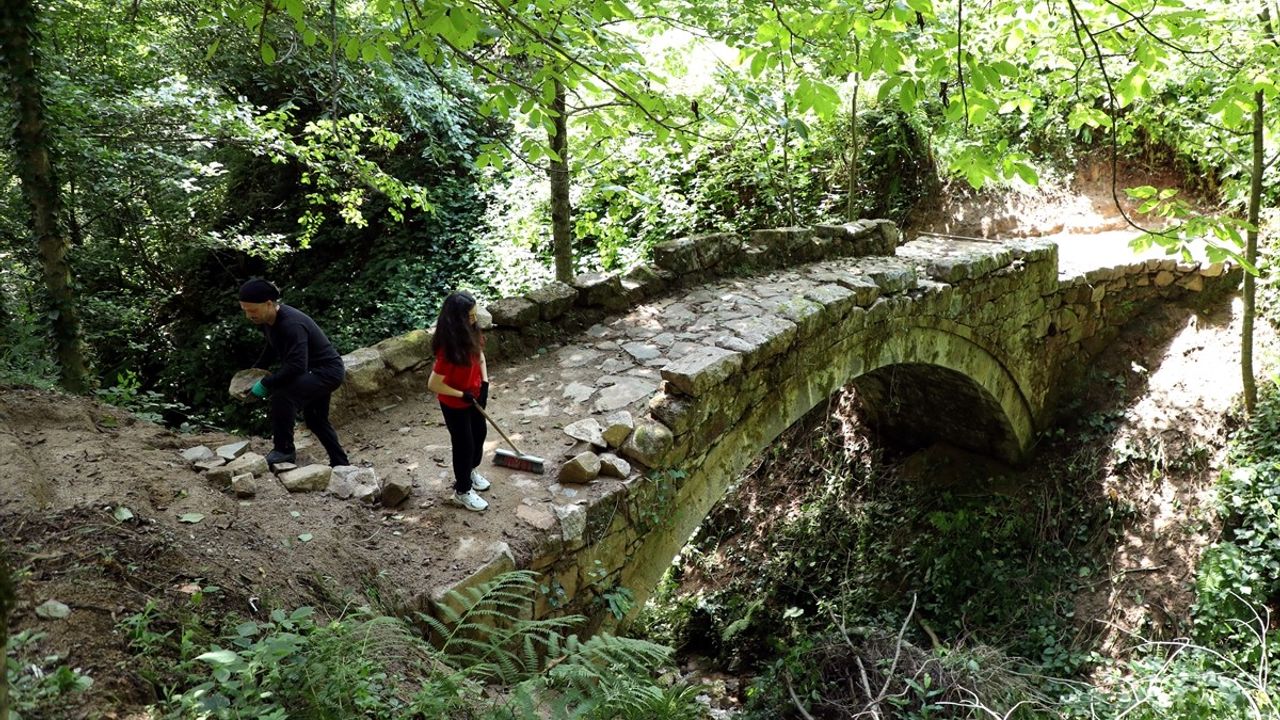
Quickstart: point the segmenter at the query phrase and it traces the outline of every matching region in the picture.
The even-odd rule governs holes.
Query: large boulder
[[[579,301],[591,307],[599,307],[609,310],[620,310],[627,307],[627,295],[621,283],[620,276],[616,273],[605,274],[599,273],[583,273],[574,278],[573,284],[579,293]]]
[[[204,445],[200,445],[183,451],[181,455],[183,459],[193,464],[214,459],[218,457],[213,450]]]
[[[605,453],[600,456],[600,473],[602,476],[626,479],[629,475],[631,471],[630,464],[625,460],[611,453]]]
[[[808,247],[813,236],[813,230],[806,227],[784,227],[779,228],[754,230],[750,234],[750,241],[754,245],[771,249],[780,256],[786,257],[798,253],[803,254],[804,250]]]
[[[545,504],[534,505],[521,504],[516,511],[517,518],[534,528],[541,531],[548,531],[555,527],[557,520],[549,506]]]
[[[233,477],[244,474],[264,475],[269,471],[265,458],[258,454],[249,452],[224,465],[209,469],[206,474],[206,478],[212,483],[223,488],[229,487]]]
[[[621,449],[622,454],[631,459],[637,461],[650,468],[661,467],[663,461],[674,445],[674,438],[670,430],[663,424],[648,420],[638,421],[635,429],[630,435]]]
[[[702,259],[700,255],[697,240],[693,237],[686,237],[658,243],[652,249],[655,266],[677,274],[693,272],[702,269]]]
[[[382,388],[391,374],[380,352],[372,348],[362,348],[341,357],[347,373],[343,384],[350,388],[360,395],[367,395],[375,393]]]
[[[634,420],[630,412],[625,410],[621,410],[611,414],[606,417],[602,434],[603,438],[608,446],[614,448],[620,447],[633,430],[635,425]]]
[[[574,305],[578,297],[578,290],[566,283],[558,281],[553,281],[541,287],[526,294],[525,298],[539,307],[539,317],[543,320],[551,320],[560,316]]]
[[[696,397],[721,383],[742,367],[743,357],[740,353],[718,347],[700,347],[661,368],[661,374],[664,379],[685,394]]]
[[[677,275],[692,273],[707,269],[735,256],[741,249],[741,242],[738,236],[731,233],[711,233],[668,241],[656,245],[653,250],[654,264],[659,268]]]
[[[588,483],[594,480],[599,476],[601,469],[601,459],[593,452],[588,451],[579,454],[567,462],[561,468],[557,478],[560,483]]]
[[[251,397],[250,390],[258,381],[270,375],[269,371],[259,368],[252,368],[239,371],[231,378],[228,389],[230,396],[237,400],[246,401]]]
[[[325,491],[330,494],[341,499],[347,499],[358,496],[367,497],[370,493],[365,490],[371,487],[374,494],[379,491],[379,479],[373,468],[345,465],[332,467],[332,473]]]
[[[665,269],[660,271],[649,265],[641,264],[630,268],[623,276],[624,289],[630,296],[640,300],[654,296],[666,289],[674,277],[674,273]]]
[[[501,299],[488,306],[495,324],[499,326],[522,328],[536,322],[540,316],[539,306],[523,297],[510,297]]]
[[[599,421],[594,418],[586,418],[569,424],[564,427],[564,432],[571,437],[599,448],[603,448],[607,446],[603,433],[603,429]]]
[[[256,487],[254,475],[250,473],[243,474],[234,476],[231,481],[231,489],[236,496],[243,499],[253,497],[256,493]]]
[[[216,455],[221,458],[229,462],[235,460],[247,453],[249,446],[249,441],[239,441],[219,446],[216,450]]]
[[[385,481],[382,486],[381,493],[381,501],[383,506],[388,508],[397,506],[406,500],[412,493],[412,484],[410,480],[406,478],[393,478]]]
[[[328,486],[332,472],[328,465],[312,464],[282,473],[279,476],[281,481],[290,492],[300,492],[324,490]]]
[[[402,372],[419,365],[431,358],[432,331],[421,329],[416,329],[402,335],[386,339],[373,346],[380,354],[385,364],[395,372]]]
[[[575,505],[553,505],[552,509],[561,524],[562,538],[565,543],[574,543],[582,538],[586,527],[587,514],[585,506],[573,504]]]
[[[256,475],[263,475],[269,471],[266,458],[256,453],[249,452],[242,455],[225,466],[237,474],[244,472],[250,472]]]

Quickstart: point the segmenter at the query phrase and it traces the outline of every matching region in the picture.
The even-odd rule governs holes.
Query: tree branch
[[[1208,54],[1221,64],[1239,71],[1243,66],[1232,64],[1223,59],[1217,54],[1217,50],[1221,48],[1221,43],[1217,48],[1206,50],[1194,50],[1180,46],[1172,41],[1159,35],[1150,29],[1143,20],[1154,11],[1156,6],[1153,2],[1152,8],[1141,16],[1120,5],[1112,0],[1103,0],[1106,4],[1131,17],[1148,36],[1160,43],[1184,55]],[[1191,60],[1193,65],[1202,68],[1210,67]]]
[[[1083,16],[1077,8],[1074,0],[1065,0],[1073,17],[1073,24],[1076,28],[1077,39],[1084,54],[1088,57],[1088,49],[1084,46],[1079,33],[1083,30],[1093,48],[1106,89],[1108,98],[1108,113],[1112,123],[1109,129],[1111,170],[1110,189],[1113,202],[1117,210],[1128,225],[1142,232],[1172,239],[1177,239],[1174,235],[1165,231],[1157,231],[1144,227],[1133,220],[1123,206],[1118,195],[1117,179],[1118,169],[1118,141],[1117,137],[1118,111],[1116,104],[1116,97],[1101,48],[1094,34],[1089,28]]]

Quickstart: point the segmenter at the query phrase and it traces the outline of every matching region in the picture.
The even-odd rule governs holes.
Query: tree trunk
[[[1262,183],[1264,142],[1263,132],[1264,108],[1264,93],[1260,90],[1255,92],[1255,107],[1253,116],[1252,163],[1248,217],[1249,227],[1244,258],[1256,269]],[[1257,392],[1253,369],[1253,332],[1256,290],[1254,274],[1246,272],[1244,278],[1241,350],[1241,366],[1244,398],[1246,413],[1252,416],[1257,402]]]
[[[551,110],[554,112],[553,131],[549,132],[550,147],[556,157],[551,158],[548,169],[550,183],[553,244],[556,280],[569,283],[573,277],[573,254],[570,197],[566,101],[565,88],[560,81],[556,79],[554,98]]]
[[[855,80],[849,119],[850,137],[851,146],[848,167],[848,188],[846,218],[849,223],[857,220],[856,192],[859,179],[859,143],[857,117],[857,99],[859,87],[859,82]]]
[[[84,356],[81,329],[69,265],[65,259],[70,243],[58,225],[61,208],[59,189],[51,162],[41,86],[39,81],[36,44],[36,11],[33,0],[6,0],[0,4],[0,61],[8,75],[16,116],[13,134],[15,157],[23,193],[31,209],[31,226],[40,254],[62,384],[70,392],[85,392],[88,388],[88,372]]]
[[[0,544],[0,720],[8,718],[9,701],[8,696],[7,663],[7,641],[9,633],[9,615],[15,603],[15,590],[8,564],[4,546]]]

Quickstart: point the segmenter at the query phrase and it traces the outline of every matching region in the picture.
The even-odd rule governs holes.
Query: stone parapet
[[[554,281],[520,296],[501,298],[480,309],[480,326],[487,334],[486,356],[494,363],[558,340],[597,321],[609,313],[620,312],[672,290],[693,287],[720,278],[830,258],[891,255],[901,242],[901,231],[888,219],[867,219],[839,225],[769,229],[751,232],[751,244],[735,233],[712,233],[673,240],[654,246],[652,263],[636,265],[624,273],[584,273],[569,283]],[[430,364],[432,329],[420,329],[350,352],[343,358],[347,368],[346,384],[333,396],[333,417],[339,422],[367,404],[377,394],[425,384],[417,374]],[[881,292],[895,292],[916,283],[914,268],[890,258],[867,258],[868,270],[834,273],[829,281],[851,291],[853,303],[869,306]],[[735,352],[759,338],[746,329],[714,345]],[[801,298],[785,317],[804,320],[815,298]],[[821,297],[844,299],[843,294],[827,290]]]

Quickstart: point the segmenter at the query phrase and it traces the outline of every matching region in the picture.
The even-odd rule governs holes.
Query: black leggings
[[[294,426],[298,409],[302,410],[305,423],[328,453],[330,466],[349,465],[348,458],[338,440],[337,435],[329,420],[330,395],[342,384],[344,370],[325,368],[308,372],[299,376],[289,384],[272,392],[270,396],[274,450],[291,455],[295,452],[294,439]]]
[[[475,407],[453,408],[440,403],[445,423],[451,438],[453,467],[455,478],[454,489],[456,493],[466,493],[472,489],[471,471],[480,465],[487,431],[485,420]]]

